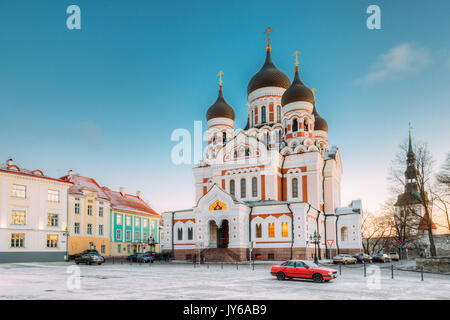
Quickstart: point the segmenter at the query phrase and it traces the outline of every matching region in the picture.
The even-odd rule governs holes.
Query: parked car
[[[314,263],[315,262],[300,260],[288,260],[280,265],[272,266],[270,271],[271,275],[276,277],[279,280],[283,280],[287,278],[298,278],[311,279],[315,282],[327,282],[337,277],[337,271],[333,269],[321,267]]]
[[[89,265],[94,264],[102,265],[101,264],[106,260],[101,255],[94,253],[83,253],[75,258],[75,263],[77,264],[81,263],[85,263]]]
[[[373,262],[383,262],[383,263],[387,262],[391,262],[392,260],[390,256],[386,254],[380,253],[375,255],[371,258],[373,258]]]
[[[360,253],[353,256],[357,261],[359,263],[372,263],[373,261],[372,257],[364,253]]]
[[[356,264],[357,260],[357,259],[348,254],[340,254],[334,257],[333,258],[333,263],[335,264],[339,263],[346,264]]]
[[[390,252],[389,254],[391,258],[392,261],[399,261],[400,259],[399,253],[397,252]]]
[[[126,256],[126,260],[133,262],[142,262],[146,263],[149,262],[153,263],[155,259],[154,259],[152,255],[147,253],[135,253],[131,255],[127,257]]]
[[[95,254],[100,255],[98,251],[94,249],[88,249],[86,250],[85,250],[79,253],[71,255],[69,255],[69,260],[71,260],[75,259],[80,256],[84,254],[91,253]]]

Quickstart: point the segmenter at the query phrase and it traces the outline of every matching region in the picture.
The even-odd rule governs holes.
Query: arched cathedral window
[[[183,232],[182,228],[178,228],[178,240],[183,240]]]
[[[278,143],[281,144],[282,142],[282,132],[283,131],[279,130],[277,132],[278,139]]]
[[[277,107],[277,118],[280,123],[281,121],[281,107],[279,104]]]
[[[309,119],[304,119],[304,131],[309,131],[308,120]]]
[[[252,179],[252,197],[257,197],[258,193],[257,186],[257,179],[258,178],[254,177]]]
[[[260,224],[256,224],[256,238],[262,238],[262,225]]]
[[[254,110],[252,110],[251,113],[251,126],[252,128],[255,124],[254,123]]]
[[[240,181],[240,188],[241,198],[245,198],[246,196],[246,179],[244,178],[243,177]]]
[[[261,111],[261,122],[264,123],[266,122],[266,107],[264,106],[262,106]]]
[[[293,178],[292,181],[292,198],[297,198],[298,196],[298,180],[297,178]]]
[[[299,131],[298,130],[298,121],[296,117],[295,119],[293,119],[292,131],[295,132]]]
[[[348,241],[348,228],[344,226],[344,227],[341,228],[341,241]]]
[[[188,240],[193,240],[193,229],[194,228],[190,227],[188,229]]]
[[[226,136],[226,132],[223,132],[222,136],[223,144],[226,144],[227,139]]]
[[[234,180],[230,180],[229,185],[230,194],[234,196],[235,196],[235,182]]]

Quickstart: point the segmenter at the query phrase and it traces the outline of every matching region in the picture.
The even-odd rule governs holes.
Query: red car
[[[270,272],[272,276],[276,276],[278,280],[283,280],[287,278],[300,278],[311,279],[319,283],[324,281],[327,282],[337,277],[337,271],[333,269],[321,267],[313,262],[300,260],[289,260],[277,266],[272,266]]]

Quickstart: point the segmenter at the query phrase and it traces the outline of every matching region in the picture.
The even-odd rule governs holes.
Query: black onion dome
[[[328,125],[326,120],[319,115],[315,107],[315,105],[313,109],[313,114],[315,117],[314,130],[321,130],[327,132],[328,132]]]
[[[291,85],[284,93],[282,97],[282,104],[283,106],[296,101],[305,101],[314,104],[314,95],[312,91],[307,87],[303,83],[300,79],[298,69],[296,69],[294,80]]]
[[[233,109],[225,100],[223,96],[222,87],[220,87],[219,90],[219,94],[217,99],[213,105],[208,109],[206,117],[208,121],[214,118],[228,118],[234,121],[235,117],[235,114]]]
[[[271,58],[270,50],[267,50],[267,53],[265,62],[261,69],[253,76],[248,85],[248,94],[258,89],[266,87],[280,87],[286,89],[290,86],[290,81],[288,77],[275,66]]]

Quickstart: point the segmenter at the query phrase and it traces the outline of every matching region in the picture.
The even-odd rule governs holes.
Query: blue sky
[[[130,194],[141,189],[145,197],[157,210],[190,208],[194,202],[193,176],[189,165],[174,166],[170,159],[170,152],[175,143],[169,140],[174,129],[183,128],[193,131],[194,120],[205,121],[206,111],[217,96],[217,71],[224,71],[224,95],[236,111],[236,127],[244,127],[247,115],[246,88],[251,76],[261,68],[265,53],[265,27],[272,26],[272,56],[278,68],[292,78],[294,65],[293,51],[300,50],[301,76],[307,86],[318,88],[317,105],[319,113],[328,121],[330,144],[339,146],[342,155],[344,172],[342,201],[345,205],[352,199],[361,198],[368,209],[375,211],[389,194],[386,178],[388,166],[408,132],[408,121],[414,124],[414,137],[428,142],[438,165],[450,149],[449,111],[450,91],[450,27],[448,19],[450,1],[324,1],[137,1],[14,1],[0,0],[0,159],[14,158],[17,164],[31,169],[39,168],[51,176],[63,176],[69,168],[78,173],[96,178],[99,182],[117,190],[122,185]],[[66,8],[72,3],[81,7],[82,30],[66,29]],[[371,4],[379,4],[382,16],[382,30],[368,30],[366,8]]]

